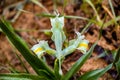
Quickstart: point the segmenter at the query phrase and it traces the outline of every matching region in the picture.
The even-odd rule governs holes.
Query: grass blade
[[[120,47],[118,50],[113,52],[114,60],[114,62],[113,63],[118,73],[118,74],[120,78]]]
[[[55,80],[57,79],[53,79],[55,78],[49,74],[49,73],[44,70],[43,71],[42,69],[38,71],[42,74],[40,75],[44,77],[48,80]]]
[[[53,71],[41,60],[43,59],[40,59],[37,57],[33,55],[32,54],[32,53],[23,39],[21,39],[18,35],[17,36],[13,30],[10,29],[12,29],[11,26],[9,26],[11,24],[6,21],[2,19],[0,23],[0,27],[2,30],[6,35],[11,42],[18,50],[23,56],[32,67],[36,72],[36,73],[40,75],[39,73],[39,69],[41,69],[45,70],[54,77]],[[7,25],[8,23],[9,25]]]
[[[112,68],[112,64],[111,64],[106,67],[106,68],[94,70],[86,73],[78,78],[78,80],[99,80],[97,79],[110,69]]]
[[[120,59],[115,63],[118,74],[120,75]]]
[[[118,16],[114,19],[116,20],[112,19],[110,20],[104,24],[104,28],[105,28],[113,24],[114,24],[115,20],[118,21],[120,20],[120,16]]]
[[[22,60],[19,55],[15,52],[16,55],[20,62],[22,66],[25,70],[28,74],[29,72],[27,68]]]
[[[80,58],[71,68],[65,75],[66,76],[63,76],[62,80],[69,80],[80,68],[90,56],[91,55],[96,44],[96,42],[87,53],[81,57]]]
[[[112,6],[112,1],[110,0],[108,0],[110,7],[112,11],[112,13],[114,17],[115,19],[116,17],[113,5]]]
[[[37,75],[23,74],[0,74],[0,80],[48,80],[43,77],[37,76]]]
[[[73,18],[78,19],[87,20],[88,22],[89,19],[84,17],[78,16],[66,15],[60,15],[59,17],[65,16],[63,17],[70,19],[68,18]],[[41,17],[51,17],[52,18],[57,16],[53,14],[42,13],[40,14],[36,14],[36,16]]]
[[[59,60],[57,58],[54,63],[54,70],[56,78],[58,78],[60,80],[62,75],[59,74]]]
[[[42,5],[43,4],[38,1],[40,0],[29,0],[34,3],[40,7],[44,9],[45,12],[49,13],[49,11]]]

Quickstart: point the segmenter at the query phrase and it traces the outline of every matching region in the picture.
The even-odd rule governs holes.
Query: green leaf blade
[[[63,76],[62,80],[69,80],[80,68],[84,63],[90,56],[91,55],[96,44],[97,43],[95,43],[88,52],[79,59],[71,68],[65,75],[66,76]]]
[[[43,77],[37,76],[37,75],[23,74],[0,74],[0,80],[48,80]]]
[[[99,69],[88,72],[78,78],[78,80],[99,80],[97,79],[101,76],[110,69],[111,69],[113,64],[111,64],[106,67],[102,69]]]
[[[4,33],[5,33],[8,38],[12,43],[18,50],[23,56],[32,67],[36,72],[36,73],[40,75],[39,70],[40,69],[46,70],[47,72],[51,74],[51,76],[55,77],[54,76],[54,75],[53,71],[46,65],[47,64],[43,62],[42,59],[40,59],[37,57],[33,55],[32,54],[31,50],[30,50],[24,40],[22,39],[17,35],[15,33],[13,30],[10,29],[12,29],[10,23],[6,22],[8,21],[2,20],[0,22],[0,27]],[[8,24],[10,25],[5,25]]]

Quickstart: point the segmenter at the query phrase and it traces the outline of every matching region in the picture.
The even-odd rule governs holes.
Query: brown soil
[[[12,23],[13,27],[16,29],[16,33],[20,36],[28,43],[30,48],[38,41],[36,40],[46,40],[48,41],[50,46],[53,47],[54,47],[53,41],[51,40],[50,36],[46,35],[41,31],[45,29],[50,29],[51,27],[49,18],[38,17],[33,14],[35,14],[44,12],[44,10],[36,5],[35,5],[32,3],[26,3],[24,9],[25,10],[32,12],[33,13],[21,13],[20,15],[14,23]],[[103,30],[103,34],[97,45],[96,49],[92,55],[86,62],[78,72],[71,80],[75,80],[75,78],[79,75],[85,74],[84,73],[92,70],[99,69],[103,68],[109,64],[108,61],[103,58],[97,58],[95,57],[101,53],[100,51],[105,49],[108,50],[112,50],[117,49],[120,45],[120,38],[117,36],[120,36],[120,29],[117,29],[117,32],[113,25],[108,27]],[[19,60],[16,56],[15,53],[17,53],[22,59],[25,64],[29,70],[30,73],[35,74],[35,73],[30,66],[15,48],[11,46],[7,39],[7,38],[4,34],[0,32],[0,73],[7,73],[11,72],[7,69],[12,65],[11,67],[15,67],[16,70],[24,72],[25,71],[22,66]],[[87,23],[87,21],[76,19],[65,19],[65,27],[64,27],[67,34],[68,39],[72,39],[75,38],[74,28],[75,29],[78,31],[81,31]],[[76,51],[75,52],[67,56],[62,66],[64,74],[65,73],[67,72],[76,61],[77,60],[84,54],[80,53],[82,52]],[[65,9],[64,11],[66,15],[72,15],[85,17],[89,17],[91,16],[87,14],[77,6],[79,4],[68,4]],[[91,27],[83,34],[87,37],[85,38],[90,41],[89,48],[97,39],[99,35],[99,30],[100,30],[99,26],[93,25],[93,24],[89,26]],[[53,13],[53,2],[50,0],[45,0],[47,1],[41,0],[42,4],[47,8],[50,13]],[[114,77],[108,72],[99,79],[101,80],[114,80]],[[48,55],[46,55],[47,60],[49,65],[53,66],[53,62],[54,58]],[[8,19],[12,19],[13,18],[15,14],[10,13],[12,15],[6,14],[8,17]],[[62,7],[59,2],[58,10],[61,14],[62,12]],[[25,31],[19,31],[21,30],[27,30]],[[104,13],[104,12],[105,11],[101,12]],[[81,5],[80,3],[79,6]],[[4,10],[3,8],[2,10]],[[101,13],[100,15],[102,15]]]

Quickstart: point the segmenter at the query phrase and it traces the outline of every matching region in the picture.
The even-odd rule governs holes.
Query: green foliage
[[[18,50],[35,71],[38,74],[34,75],[30,74],[28,70],[26,69],[27,74],[24,74],[20,73],[14,69],[10,68],[10,71],[14,73],[10,74],[0,74],[0,79],[5,80],[28,80],[68,80],[77,73],[77,72],[91,55],[93,51],[95,46],[96,46],[97,42],[87,51],[87,50],[84,51],[84,55],[77,60],[77,61],[66,74],[63,74],[62,71],[61,67],[62,63],[66,56],[72,53],[77,49],[82,51],[82,49],[78,48],[80,43],[82,43],[83,40],[85,40],[83,35],[82,35],[89,26],[90,25],[93,23],[101,27],[100,29],[100,33],[99,40],[102,34],[102,29],[107,27],[113,24],[118,25],[120,24],[116,23],[120,20],[120,16],[116,16],[114,10],[111,0],[107,0],[109,1],[109,3],[113,17],[112,19],[104,23],[106,17],[104,17],[103,21],[99,15],[98,7],[100,10],[100,6],[96,7],[97,4],[102,4],[102,1],[104,0],[83,0],[83,2],[81,8],[84,11],[91,16],[93,17],[91,19],[79,16],[68,15],[64,15],[64,9],[63,10],[63,14],[61,15],[57,14],[57,16],[49,13],[49,11],[37,0],[29,0],[32,2],[42,8],[46,13],[35,14],[37,15],[35,16],[42,17],[50,17],[52,28],[53,29],[44,31],[46,35],[51,35],[50,32],[52,32],[52,38],[50,38],[54,41],[56,49],[56,50],[49,47],[47,41],[42,41],[37,44],[36,43],[37,47],[35,45],[34,49],[36,49],[38,46],[40,51],[41,49],[43,52],[40,52],[43,54],[37,54],[38,57],[35,56],[31,51],[24,40],[17,35],[14,30],[10,24],[10,23],[3,19],[0,20],[0,32],[4,32],[8,38],[11,42]],[[76,38],[69,41],[68,40],[68,44],[64,49],[63,44],[65,43],[66,37],[66,36],[63,30],[64,24],[64,18],[72,18],[84,20],[88,21],[88,25],[85,27],[81,33],[77,32],[76,31],[77,36]],[[113,60],[114,58],[113,64],[111,64],[104,68],[91,71],[84,74],[79,77],[78,80],[96,80],[114,66],[116,69],[118,73],[118,77],[120,78],[120,47],[119,49],[112,52],[113,54]],[[43,59],[41,59],[42,55],[44,58],[44,51],[50,55],[55,56],[56,58],[54,62],[54,69],[52,69],[47,65]],[[54,5],[55,11],[57,8],[57,2],[61,2],[63,5],[63,9],[68,4],[67,0],[52,0],[54,1]],[[92,8],[94,12],[90,13],[91,12],[87,9]],[[69,0],[70,2],[74,2],[73,0]],[[26,68],[24,65],[24,63],[22,63],[24,68]],[[95,15],[94,18],[92,14],[96,14]],[[76,2],[79,0],[75,0]],[[20,60],[22,62],[20,58],[18,57]]]
[[[118,73],[119,79],[120,77],[120,48],[117,50],[112,51],[114,62],[113,63]]]
[[[115,63],[116,69],[119,75],[120,75],[120,57],[119,60]]]
[[[53,34],[51,39],[53,40],[55,44],[56,50],[50,48],[47,42],[48,41],[41,41],[37,44],[33,46],[32,50],[36,53],[38,57],[34,56],[24,40],[19,37],[14,31],[14,30],[10,24],[10,23],[3,19],[1,19],[0,23],[0,27],[2,30],[6,35],[11,42],[18,50],[35,71],[38,74],[36,75],[24,74],[0,74],[1,78],[1,79],[5,79],[7,80],[13,78],[16,80],[20,80],[20,78],[25,79],[32,80],[36,80],[45,78],[47,80],[69,80],[82,66],[85,62],[91,55],[93,51],[95,46],[96,46],[97,42],[87,51],[86,49],[88,45],[88,43],[84,43],[82,42],[86,39],[83,38],[86,36],[80,35],[82,34],[76,31],[77,36],[76,39],[74,39],[68,42],[70,43],[67,47],[63,48],[63,44],[66,39],[66,37],[63,30],[64,22],[64,17],[59,17],[59,15],[58,14],[55,18],[51,18],[51,22],[52,28],[51,30],[52,34]],[[63,75],[61,67],[63,61],[65,57],[73,52],[77,49],[81,51],[84,50],[82,49],[78,47],[82,47],[80,46],[85,47],[86,44],[86,48],[85,48],[83,53],[85,54],[77,60],[77,61],[65,75]],[[44,61],[41,57],[43,56],[44,52],[49,53],[47,54],[52,55],[56,57],[56,59],[54,65],[54,70],[49,67]],[[87,76],[93,79],[93,76],[97,75],[96,78],[96,79],[98,78],[106,72],[106,71],[110,69],[112,65],[109,65],[109,66],[103,69],[92,71],[81,76]],[[88,25],[91,24],[90,22]],[[42,53],[43,53],[42,56],[41,53]],[[116,67],[119,68],[119,67],[120,66]],[[90,74],[91,72],[92,76]],[[100,73],[99,74],[99,75],[96,74]],[[82,77],[78,78],[81,79],[81,78]],[[38,54],[39,53],[40,51],[40,54]],[[81,45],[79,44],[83,44]],[[40,55],[40,57],[38,56]],[[84,46],[83,45],[84,44]]]
[[[59,73],[59,60],[57,58],[54,63],[54,70],[56,78],[61,79],[62,74],[61,76]]]
[[[98,8],[96,8],[97,4],[98,4],[102,5],[102,1],[104,0],[83,0],[83,5],[82,3],[81,8],[85,13],[91,15],[89,16],[93,18],[93,14],[92,16],[93,12],[91,14],[90,11],[87,9],[91,8],[88,6],[90,5],[94,12],[95,16],[96,19],[88,19],[90,23],[91,22],[94,23],[99,26],[102,27],[100,26],[104,23],[104,29],[105,28],[113,24],[118,25],[119,25],[118,22],[120,20],[120,16],[116,16],[115,13],[113,5],[111,0],[108,0],[111,10],[111,11],[113,15],[112,19],[108,21],[105,23],[103,22],[103,21],[100,17],[98,13],[101,12],[97,10]],[[101,8],[103,7],[101,6],[98,7]],[[86,3],[87,3],[87,4],[86,5]],[[106,14],[107,14],[107,13],[106,12]]]
[[[94,44],[89,51],[78,60],[71,68],[65,75],[64,77],[63,75],[63,80],[69,80],[72,76],[73,75],[77,72],[80,68],[90,56],[91,55],[96,44]]]
[[[78,80],[89,80],[87,79],[94,80],[98,80],[100,76],[101,76],[110,69],[112,68],[112,64],[111,64],[106,67],[102,69],[99,69],[88,72],[78,78]]]
[[[42,77],[35,75],[25,74],[19,73],[21,74],[0,74],[0,80],[48,80],[44,77]]]
[[[8,38],[19,51],[19,53],[20,51],[23,56],[32,67],[36,72],[39,76],[40,75],[42,74],[38,71],[41,69],[42,69],[50,73],[51,76],[54,77],[53,71],[46,65],[47,64],[43,62],[42,59],[40,59],[32,54],[32,53],[29,49],[27,45],[23,39],[22,39],[17,35],[16,34],[13,30],[11,26],[8,26],[11,24],[5,21],[6,20],[1,20],[0,25],[0,27],[4,33],[5,33]]]
[[[47,9],[37,0],[29,0],[32,2],[42,8],[43,8],[46,13],[49,13]]]

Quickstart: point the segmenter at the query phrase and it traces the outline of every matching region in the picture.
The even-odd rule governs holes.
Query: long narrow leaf
[[[47,71],[43,70],[39,70],[39,74],[40,72],[42,77],[43,76],[48,80],[54,80],[54,77],[50,75]]]
[[[25,70],[28,74],[29,72],[27,68],[22,60],[19,55],[15,52],[16,55],[20,62],[22,66]]]
[[[114,21],[114,19],[112,19],[110,20],[104,24],[104,28],[108,27],[110,25],[114,24],[114,22],[115,20],[118,21],[120,20],[120,16],[117,16]]]
[[[119,75],[120,75],[120,47],[117,52],[116,50],[116,53],[113,64],[114,64],[116,68]]]
[[[37,0],[29,0],[31,1],[40,7],[44,9],[45,12],[49,13],[47,9]]]
[[[60,80],[61,76],[59,73],[59,60],[57,58],[54,63],[54,70],[56,78],[58,78]]]
[[[55,80],[53,76],[50,75],[47,71],[43,70],[39,70],[39,71],[41,74],[41,76],[43,76],[48,80]]]
[[[29,72],[27,68],[24,63],[20,57],[16,52],[16,49],[9,39],[7,39],[12,46],[13,50],[13,52],[14,52],[16,56],[19,60],[20,61],[22,66],[28,74]]]
[[[118,74],[120,75],[120,59],[115,63]]]
[[[64,16],[64,18],[69,18],[67,19],[72,18],[78,19],[87,20],[88,22],[89,19],[84,17],[78,16],[66,15],[61,15],[58,17]],[[41,17],[51,17],[52,18],[57,16],[52,14],[40,13],[42,14],[36,14],[36,16]]]
[[[0,74],[0,80],[48,80],[43,77],[40,77],[36,75],[24,74]]]
[[[97,79],[110,69],[112,68],[112,64],[109,65],[105,68],[91,71],[86,73],[78,78],[78,80],[99,80]]]
[[[81,57],[80,58],[71,68],[65,75],[66,76],[63,76],[62,80],[69,80],[80,68],[90,56],[91,55],[96,44],[96,42],[87,53]]]
[[[18,50],[28,62],[33,68],[36,72],[37,73],[40,75],[39,73],[39,69],[41,69],[46,70],[49,74],[50,72],[50,75],[54,77],[53,71],[41,60],[43,59],[37,59],[39,58],[33,55],[32,54],[32,53],[23,39],[22,39],[17,35],[16,35],[14,31],[11,30],[11,26],[9,26],[10,24],[6,21],[5,20],[1,20],[0,25],[0,27],[4,33],[5,33],[8,38],[12,43]],[[7,25],[8,23],[9,25]]]

